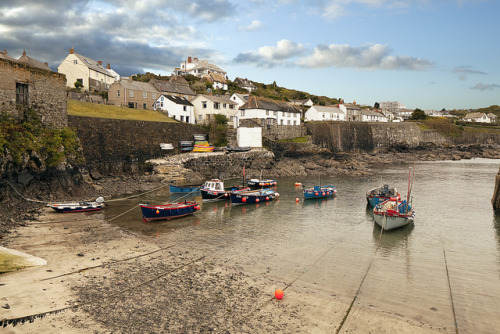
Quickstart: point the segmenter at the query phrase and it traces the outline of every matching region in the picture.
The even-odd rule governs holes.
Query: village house
[[[184,97],[190,100],[196,96],[197,94],[190,88],[189,84],[182,76],[172,75],[168,81],[155,79],[152,79],[148,82],[151,84],[160,92],[166,95],[170,95],[175,96]]]
[[[207,60],[200,60],[196,57],[192,58],[190,55],[186,61],[182,62],[179,68],[175,68],[173,72],[174,75],[180,75],[191,74],[201,78],[203,75],[211,73],[217,73],[223,75],[225,78],[227,73],[217,66],[208,62]]]
[[[136,109],[153,110],[153,107],[160,93],[152,84],[138,81],[133,81],[131,76],[127,78],[123,77],[118,81],[112,84],[110,87],[108,95],[108,103],[112,105],[132,108]]]
[[[224,75],[217,73],[210,73],[202,75],[202,79],[203,79],[211,83],[213,88],[216,89],[223,90],[227,90],[228,88],[227,82]]]
[[[388,118],[383,114],[377,111],[368,109],[361,109],[360,113],[361,117],[360,121],[363,122],[388,122]]]
[[[64,59],[58,67],[58,73],[66,74],[67,82],[67,87],[71,88],[75,88],[75,83],[78,82],[82,85],[82,89],[90,92],[94,91],[99,92],[109,90],[110,87],[119,77],[115,71],[111,71],[110,63],[107,64],[106,68],[102,66],[102,61],[95,61],[82,55],[75,53],[73,46],[69,52],[68,56]]]
[[[313,101],[309,98],[305,99],[299,100],[292,100],[289,102],[293,105],[304,106],[313,106]]]
[[[343,103],[339,104],[339,108],[345,113],[347,122],[348,121],[360,121],[360,114],[361,108],[357,105],[355,101],[352,103]]]
[[[250,119],[263,126],[285,125],[300,126],[301,122],[300,116],[302,112],[298,109],[285,102],[280,102],[268,99],[251,96],[246,104],[240,107],[236,115],[238,120]]]
[[[313,105],[306,111],[304,116],[305,120],[310,121],[345,121],[346,117],[345,113],[337,106],[323,106]]]
[[[246,90],[251,93],[257,90],[257,87],[249,80],[245,78],[246,79],[244,79],[237,77],[236,79],[235,77],[234,83],[239,87]]]
[[[194,112],[196,119],[196,124],[205,124],[209,123],[214,120],[216,114],[221,114],[227,117],[230,121],[234,121],[234,117],[237,112],[237,103],[230,100],[228,96],[224,96],[206,95],[202,94],[195,97],[191,102],[194,107]]]
[[[384,102],[380,102],[379,105],[380,110],[385,114],[385,112],[393,112],[391,113],[397,112],[401,109],[407,108],[403,104],[397,101],[386,101]]]
[[[67,116],[66,85],[66,77],[62,74],[51,71],[47,64],[27,56],[25,51],[19,60],[9,56],[7,51],[3,49],[0,53],[0,113],[4,113],[17,118],[23,117],[24,113],[28,108],[33,109],[40,118],[43,125],[52,128],[58,128],[66,126],[68,121]]]
[[[488,113],[487,116],[490,120],[490,123],[494,123],[496,124],[498,119],[496,115],[492,113]]]
[[[464,117],[464,121],[469,122],[486,123],[490,123],[491,121],[489,117],[484,113],[478,112],[472,112],[474,113],[469,113]]]
[[[248,102],[249,96],[249,94],[232,93],[234,94],[232,96],[231,94],[230,100],[237,103],[238,107],[238,109],[243,105]]]
[[[168,116],[174,119],[179,121],[188,123],[195,124],[194,107],[192,103],[188,99],[184,97],[161,94],[154,104],[154,110],[160,110]]]

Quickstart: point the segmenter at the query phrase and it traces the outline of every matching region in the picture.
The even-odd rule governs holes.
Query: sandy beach
[[[362,305],[342,297],[348,286],[338,285],[336,294],[318,284],[319,277],[310,277],[305,273],[295,273],[295,277],[301,279],[293,284],[287,283],[283,277],[262,274],[260,266],[244,268],[246,254],[202,248],[194,241],[189,243],[182,229],[167,237],[135,235],[103,222],[101,213],[68,215],[55,213],[46,209],[38,220],[29,222],[17,230],[17,236],[10,236],[9,247],[46,260],[46,264],[1,276],[0,296],[2,305],[8,304],[9,308],[1,308],[0,319],[24,319],[25,323],[10,324],[2,330],[6,333],[135,333],[141,332],[164,333],[220,332],[225,333],[333,333],[342,325],[341,332],[371,333],[451,333],[454,328],[441,328],[439,319],[433,324],[412,321],[397,314],[386,312],[372,305]],[[281,301],[273,297],[276,288],[284,289],[285,296]]]

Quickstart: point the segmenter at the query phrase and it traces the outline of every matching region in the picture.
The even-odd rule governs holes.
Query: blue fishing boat
[[[189,215],[194,213],[199,210],[200,210],[200,206],[195,202],[187,201],[183,201],[185,202],[171,203],[162,205],[158,205],[140,204],[142,214],[144,222],[148,222],[160,220],[169,220]]]
[[[190,193],[199,192],[202,186],[200,185],[187,185],[181,186],[169,185],[170,193]]]
[[[247,184],[250,188],[255,189],[267,187],[272,187],[277,186],[277,181],[273,179],[251,179],[247,181]]]
[[[229,200],[231,192],[243,190],[250,190],[250,187],[234,186],[225,188],[223,180],[217,179],[212,179],[205,182],[204,186],[200,189],[202,197],[203,202],[214,201]]]
[[[373,207],[374,207],[380,203],[381,203],[392,198],[393,199],[400,199],[401,195],[398,193],[396,188],[391,188],[386,184],[381,187],[375,188],[372,189],[367,191],[366,196],[367,202]]]
[[[305,188],[303,191],[304,195],[304,199],[315,199],[320,198],[331,197],[335,195],[337,191],[335,186],[330,185],[320,186],[316,185],[312,188]]]
[[[262,203],[270,201],[274,199],[280,195],[273,189],[261,189],[259,190],[245,190],[235,191],[231,192],[230,197],[231,199],[231,203],[235,205],[240,204],[247,204]]]

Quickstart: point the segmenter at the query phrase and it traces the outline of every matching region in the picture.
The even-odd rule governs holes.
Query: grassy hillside
[[[88,117],[129,120],[161,122],[177,122],[159,111],[133,109],[129,108],[98,104],[73,100],[68,100],[68,105],[67,110],[69,115]]]

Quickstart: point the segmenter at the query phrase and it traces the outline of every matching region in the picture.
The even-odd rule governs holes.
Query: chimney
[[[188,63],[191,63],[192,61],[192,60],[191,56],[188,56]]]
[[[48,66],[48,62],[44,62],[45,65]]]
[[[23,50],[23,57],[26,57],[26,52],[27,51]]]
[[[6,55],[8,55],[6,48],[5,50],[4,48],[3,53]]]
[[[98,64],[102,66],[102,61],[97,61]]]
[[[107,69],[111,69],[110,64],[111,63],[107,63],[106,67]]]
[[[74,47],[72,47],[69,51],[70,54],[74,54],[75,52]]]

